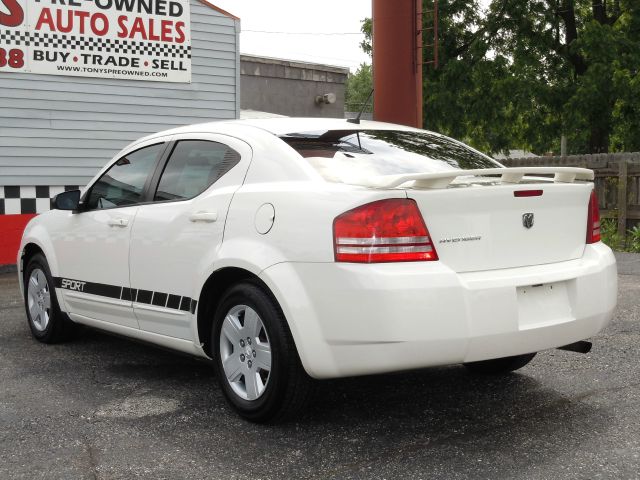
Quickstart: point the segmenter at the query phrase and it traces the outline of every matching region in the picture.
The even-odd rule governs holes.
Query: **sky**
[[[360,32],[361,20],[371,16],[371,0],[324,0],[320,2],[311,2],[303,0],[210,0],[213,4],[241,18],[241,26],[240,47],[241,53],[349,67],[354,71],[363,62],[370,63],[370,59],[358,46],[364,37]],[[263,33],[265,32],[285,32],[283,33]]]

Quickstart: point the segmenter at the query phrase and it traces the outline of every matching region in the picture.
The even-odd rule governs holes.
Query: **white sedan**
[[[285,118],[247,121],[228,121],[189,126],[148,136],[124,148],[83,190],[66,192],[55,198],[55,209],[32,220],[26,228],[19,251],[19,274],[30,328],[36,339],[49,344],[68,338],[79,323],[213,360],[221,388],[232,407],[252,422],[275,420],[300,409],[315,380],[463,363],[473,372],[505,373],[526,365],[539,350],[559,347],[585,352],[590,344],[583,341],[599,332],[611,319],[616,303],[617,278],[614,255],[600,240],[598,204],[593,189],[593,171],[576,168],[508,168],[460,142],[432,132],[378,122]]]

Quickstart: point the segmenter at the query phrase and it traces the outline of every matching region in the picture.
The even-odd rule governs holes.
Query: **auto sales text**
[[[178,19],[183,15],[184,11],[182,4],[169,0],[89,0],[100,10],[114,10],[125,13],[118,15],[116,22],[112,22],[105,13],[74,8],[86,5],[86,0],[34,0],[38,4],[47,4],[51,6],[43,6],[37,20],[35,30],[40,31],[67,33],[71,32],[98,36],[115,35],[117,38],[154,41],[160,41],[170,43],[184,43],[186,39],[186,29],[184,21]],[[162,19],[153,17],[168,17]]]

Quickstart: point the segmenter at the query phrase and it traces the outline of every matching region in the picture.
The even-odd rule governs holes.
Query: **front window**
[[[157,159],[164,148],[164,144],[156,144],[130,153],[120,159],[92,185],[86,201],[86,209],[104,209],[131,205],[141,202],[145,183],[155,166]]]
[[[346,130],[332,130],[328,131],[295,133],[279,137],[293,148],[313,166],[326,180],[340,182],[356,182],[360,178],[364,179],[377,176],[417,173],[431,173],[461,169],[465,170],[474,169],[499,168],[501,165],[490,158],[450,138],[435,133],[420,131],[368,130],[364,131]]]

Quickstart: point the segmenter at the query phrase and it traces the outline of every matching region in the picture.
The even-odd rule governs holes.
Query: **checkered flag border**
[[[67,191],[81,188],[77,186],[0,186],[0,215],[35,214],[43,213],[51,209],[53,205],[53,198],[58,194]]]
[[[0,44],[7,45],[39,47],[78,51],[103,52],[110,53],[168,57],[184,59],[191,59],[191,46],[127,40],[89,37],[51,33],[44,33],[36,32],[32,33],[8,30],[0,31]]]

